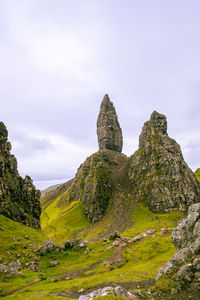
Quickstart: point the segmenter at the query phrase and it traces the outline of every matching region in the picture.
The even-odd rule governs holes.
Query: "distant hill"
[[[43,198],[46,194],[47,193],[57,188],[57,187],[61,185],[62,184],[56,184],[51,186],[50,186],[47,188],[43,190],[41,190],[41,198]]]

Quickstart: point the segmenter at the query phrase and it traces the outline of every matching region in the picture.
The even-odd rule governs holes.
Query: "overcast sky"
[[[133,154],[138,146],[138,138],[143,124],[154,110],[166,115],[168,122],[168,134],[180,144],[186,161],[193,170],[200,166],[200,17],[200,0],[176,0],[0,0],[0,118],[8,128],[13,153],[17,157],[19,171],[22,176],[30,174],[38,188],[44,188],[55,183],[71,179],[79,166],[89,155],[98,150],[96,131],[96,122],[101,101],[105,93],[108,93],[115,106],[123,132],[124,142],[123,152],[128,155]]]

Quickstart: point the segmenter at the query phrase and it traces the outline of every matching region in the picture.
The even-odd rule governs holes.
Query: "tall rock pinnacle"
[[[123,151],[122,150],[123,142],[122,131],[119,124],[117,115],[113,104],[110,100],[108,95],[106,94],[103,99],[103,100],[101,104],[100,110],[97,122],[97,131],[99,147],[100,150],[106,149],[113,150],[119,152]]]

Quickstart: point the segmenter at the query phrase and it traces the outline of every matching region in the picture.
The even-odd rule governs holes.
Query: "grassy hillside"
[[[63,299],[63,295],[67,299],[78,298],[80,288],[84,289],[84,294],[90,288],[108,285],[110,283],[115,282],[133,289],[138,285],[142,288],[151,283],[156,276],[158,269],[166,263],[175,252],[175,249],[171,241],[171,232],[183,216],[181,212],[173,212],[169,214],[155,214],[149,211],[147,207],[141,204],[137,205],[132,215],[133,225],[125,230],[120,236],[130,238],[128,243],[121,247],[121,253],[117,253],[117,247],[113,245],[113,241],[93,240],[93,236],[99,232],[103,232],[108,221],[102,222],[93,226],[88,223],[83,213],[82,207],[79,201],[68,204],[64,209],[59,203],[63,194],[61,195],[46,208],[42,215],[41,221],[43,230],[46,236],[40,232],[22,225],[11,220],[1,216],[1,229],[0,250],[3,263],[18,258],[23,264],[22,276],[16,276],[9,278],[1,277],[1,294],[7,295],[5,299],[21,299],[25,298],[30,299]],[[88,252],[86,249],[74,250],[69,250],[59,253],[49,253],[43,256],[34,252],[37,244],[42,244],[46,237],[49,237],[56,240],[60,245],[77,231],[83,234],[83,229],[86,237],[92,237],[87,244]],[[37,258],[39,261],[40,272],[33,272],[26,269],[26,262]],[[132,241],[135,236],[142,233],[146,230],[157,229],[156,233],[145,237],[139,241],[135,242]],[[58,265],[54,267],[50,267],[50,261],[57,259]],[[169,228],[163,232],[162,228]],[[118,254],[120,260],[116,259]],[[28,239],[24,236],[29,235]],[[7,253],[11,251],[11,255]]]

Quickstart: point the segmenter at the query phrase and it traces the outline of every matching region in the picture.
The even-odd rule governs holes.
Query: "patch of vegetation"
[[[68,239],[72,238],[73,234],[82,229],[91,225],[88,221],[84,213],[83,204],[81,201],[75,201],[65,204],[57,206],[60,200],[64,193],[63,193],[42,212],[41,217],[41,226],[46,236],[50,238],[60,244],[64,242]]]
[[[198,181],[200,182],[200,168],[198,168],[194,173]]]
[[[32,257],[34,253],[33,253],[37,248],[37,244],[42,245],[46,238],[39,230],[36,230],[21,224],[22,223],[15,222],[10,219],[0,215],[0,255],[1,259],[0,261],[5,263],[13,259],[18,259],[22,258],[22,262],[26,262],[28,258]]]
[[[46,299],[60,299],[59,293],[63,291],[69,295],[68,299],[74,298],[71,296],[76,290],[77,294],[82,287],[86,292],[88,288],[95,288],[100,285],[106,286],[111,282],[119,283],[122,282],[139,282],[143,280],[155,278],[157,274],[158,269],[165,264],[176,251],[171,241],[170,230],[168,234],[162,234],[161,228],[176,227],[177,223],[184,215],[179,212],[172,212],[168,214],[156,214],[151,212],[148,207],[140,203],[135,208],[133,215],[133,226],[126,229],[121,236],[132,238],[146,230],[157,229],[155,234],[146,237],[137,242],[129,244],[122,249],[122,257],[125,262],[111,267],[113,268],[106,267],[105,260],[110,259],[114,254],[115,247],[112,245],[113,241],[104,242],[101,238],[97,241],[91,241],[86,244],[86,248],[78,250],[68,250],[64,252],[56,253],[48,253],[40,258],[39,262],[40,272],[32,272],[26,269],[22,270],[23,276],[15,276],[1,282],[2,293],[22,287],[22,289],[7,297],[9,299],[20,299],[24,298],[31,299],[39,298]],[[77,237],[82,235],[85,229],[86,238],[97,237],[99,232],[105,231],[111,221],[110,217],[104,217],[102,221],[94,225],[90,225],[86,218],[80,201],[72,202],[62,206],[58,206],[60,197],[50,204],[45,210],[42,215],[42,226],[43,230],[48,237],[53,236],[50,226],[55,226],[56,230],[55,234],[56,242],[63,244],[64,241],[72,236],[74,232],[78,231]],[[5,253],[4,258],[8,257],[7,253],[16,242],[13,237],[18,236],[22,239],[19,243],[17,250],[12,250],[14,254],[21,253],[21,260],[23,251],[29,254],[33,253],[33,247],[28,245],[35,243],[42,244],[46,237],[42,233],[3,217],[2,218],[1,226],[4,227],[4,236],[1,240],[1,252]],[[57,259],[58,265],[54,267],[50,267],[50,262]],[[113,296],[107,296],[103,299],[117,299]],[[25,233],[29,235],[30,241],[24,238]],[[3,239],[6,240],[6,236],[9,236],[8,242],[4,244]],[[22,247],[25,243],[27,246],[26,250]],[[37,252],[34,256],[38,256]],[[29,261],[33,258],[29,257]]]

